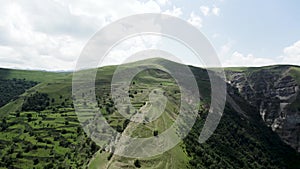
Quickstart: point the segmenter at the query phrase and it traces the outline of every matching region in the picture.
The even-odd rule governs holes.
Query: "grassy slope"
[[[200,146],[195,139],[199,134],[199,129],[203,123],[204,119],[200,118],[197,125],[184,142],[162,155],[155,157],[155,162],[151,159],[140,159],[142,168],[167,168],[169,159],[175,159],[171,168],[206,168],[210,167],[215,168],[222,166],[225,168],[235,168],[239,167],[254,168],[262,168],[266,167],[273,168],[296,168],[299,164],[299,155],[292,149],[283,143],[277,135],[264,125],[255,109],[249,109],[249,105],[244,101],[239,98],[235,101],[249,114],[250,120],[243,116],[242,116],[230,107],[225,110],[225,115],[220,124],[214,136],[206,143]],[[113,156],[113,159],[107,160],[108,154],[103,152],[97,154],[90,166],[92,168],[134,168],[133,164],[134,159],[125,158]],[[196,76],[201,93],[205,96],[209,95],[209,87],[208,78],[206,72],[198,68],[192,68],[192,70]],[[249,72],[254,71],[258,71],[261,69],[275,69],[279,66],[268,66],[270,67],[258,68],[249,68]],[[237,71],[248,71],[247,68],[229,68],[226,70]],[[144,75],[142,82],[147,82],[148,77]],[[145,130],[136,133],[145,133]],[[186,153],[186,146],[188,149],[189,153]],[[191,159],[190,163],[185,162]],[[181,152],[178,154],[174,153],[176,152]],[[110,162],[110,166],[106,164]]]
[[[297,81],[298,84],[300,84],[300,67],[292,67],[289,72],[293,78]]]
[[[77,132],[78,123],[74,111],[71,106],[71,74],[65,73],[55,73],[32,71],[6,70],[0,69],[0,76],[3,78],[25,78],[29,80],[37,81],[41,83],[24,93],[21,98],[0,108],[0,114],[5,114],[9,123],[14,125],[10,126],[8,131],[0,132],[1,144],[9,142],[18,137],[26,141],[16,142],[17,146],[11,155],[15,167],[25,168],[40,167],[50,164],[59,165],[64,164],[64,167],[70,166],[77,169],[79,165],[87,165],[90,154],[85,151],[90,144],[85,145],[87,138],[83,135],[82,130],[79,135]],[[269,136],[276,137],[270,132],[264,137],[264,129],[259,128],[262,124],[252,121],[260,131],[256,133],[247,133],[251,124],[243,123],[243,132],[237,135],[228,127],[227,123],[237,127],[241,124],[236,124],[240,119],[235,115],[228,118],[222,122],[218,129],[218,135],[225,135],[224,137],[214,139],[201,147],[202,155],[192,152],[186,153],[186,146],[198,147],[197,141],[192,144],[187,144],[187,139],[175,147],[171,150],[161,155],[155,157],[143,159],[139,159],[143,168],[186,168],[191,167],[189,160],[193,159],[202,166],[210,165],[196,160],[203,155],[203,159],[210,161],[215,158],[227,158],[228,153],[222,154],[224,147],[217,145],[221,144],[228,145],[230,141],[235,140],[228,139],[231,134],[233,138],[238,137],[246,137],[246,140],[261,144],[254,152],[250,149],[245,148],[249,145],[240,144],[243,145],[229,150],[237,157],[228,157],[228,159],[224,159],[224,167],[229,166],[235,166],[235,164],[229,164],[231,159],[248,158],[254,159],[260,151],[267,151],[264,153],[264,160],[272,160],[273,156],[269,153],[278,153],[277,147],[283,151],[293,151],[276,141],[279,145],[272,145],[272,141],[261,141],[260,136],[264,139]],[[28,112],[21,112],[21,116],[17,119],[15,116],[16,111],[20,110],[24,98],[35,92],[38,91],[48,94],[50,98],[54,98],[55,101],[51,104],[49,109],[40,113],[46,117],[39,116],[37,112],[31,112],[36,119],[34,122],[25,123]],[[138,92],[132,100],[136,107],[142,107],[141,101],[147,103],[147,94],[150,92],[145,89],[151,89],[151,86],[156,86],[161,84],[155,83],[150,84],[153,80],[162,81],[152,72],[148,72],[135,79],[137,83],[131,89],[133,93],[136,90],[143,90],[144,93]],[[102,168],[110,161],[112,168],[117,168],[121,165],[127,166],[127,168],[134,168],[133,164],[135,159],[131,159],[115,156],[111,160],[107,160],[109,153],[98,151],[90,164],[90,168]],[[104,97],[110,90],[110,85],[111,75],[115,67],[110,65],[110,67],[100,68],[97,78],[96,83],[101,81],[102,85],[97,86],[97,93],[101,93],[102,97],[98,96],[99,101],[104,108],[108,99],[111,96]],[[173,120],[168,116],[164,116],[157,120],[154,125],[149,125],[149,132],[133,132],[133,134],[147,136],[151,135],[153,130],[157,129],[161,132],[167,128]],[[209,95],[209,84],[206,77],[205,71],[197,68],[192,68],[192,70],[197,76],[201,92],[206,96]],[[75,149],[59,147],[59,142],[52,140],[56,133],[61,133],[61,129],[65,129],[69,132],[60,135],[79,147]],[[123,125],[124,119],[116,111],[106,116],[106,118],[111,121],[111,126]],[[23,150],[23,145],[27,142],[40,147],[36,150],[32,151],[28,153],[24,153],[22,158],[18,160],[15,155]],[[20,129],[23,130],[28,124],[37,133],[33,136],[30,136],[26,133],[19,134]],[[176,88],[172,81],[164,81],[163,84],[169,87],[168,91],[173,92]],[[51,140],[52,144],[42,143],[37,141],[37,135],[43,136],[45,140]],[[0,154],[1,159],[6,155],[3,152],[8,152],[12,147],[6,145]],[[171,111],[175,106],[175,102],[168,104],[168,113],[175,113]],[[33,159],[39,158],[41,162],[37,165],[33,165]],[[51,134],[49,134],[49,130],[59,130]],[[235,68],[234,71],[239,71],[247,69],[245,68],[239,69]],[[54,154],[50,155],[50,149],[54,149]],[[61,102],[66,102],[66,106],[61,106]],[[260,164],[255,164],[256,168],[260,168]],[[154,62],[162,62],[155,58]],[[45,145],[52,148],[45,149]],[[66,155],[72,157],[64,159]],[[68,124],[65,124],[66,121],[72,121]],[[188,139],[191,141],[197,136]],[[49,124],[50,128],[44,128]],[[241,155],[242,151],[246,156]],[[49,160],[42,161],[44,158]],[[231,113],[228,109],[227,113]],[[274,148],[271,152],[270,148]],[[225,136],[229,134],[228,138]],[[14,122],[20,122],[19,124]],[[261,147],[266,146],[266,148]]]
[[[68,75],[71,73],[59,73],[43,71],[28,70],[24,70],[6,69],[0,68],[0,78],[7,79],[14,79],[12,78],[21,79],[25,79],[30,81],[43,82],[44,82],[55,79],[61,79],[66,78],[64,77]]]
[[[167,75],[163,73],[158,71],[152,70],[154,71],[145,71],[137,75],[137,77],[133,80],[135,84],[131,86],[130,93],[135,93],[136,90],[138,94],[132,94],[135,96],[131,100],[134,106],[138,109],[143,105],[143,102],[149,101],[147,97],[152,89],[158,88],[162,88],[166,91],[171,95],[173,90],[179,90],[176,86],[174,81],[169,77],[163,79],[159,78]],[[189,158],[182,147],[183,145],[182,143],[169,151],[164,153],[164,154],[149,158],[139,159],[141,163],[142,168],[156,168],[160,169],[169,168],[185,168],[188,164]],[[173,116],[177,116],[173,112],[176,107],[176,102],[173,97],[168,99],[175,101],[168,102],[167,106],[165,111],[160,118],[152,122],[145,125],[137,125],[133,123],[128,124],[130,131],[126,131],[126,133],[134,137],[148,137],[152,136],[153,131],[156,130],[162,132],[168,128],[173,122],[169,114],[173,114]],[[109,168],[122,168],[122,166],[128,168],[135,168],[134,163],[135,159],[120,157],[114,155],[109,161],[107,158],[109,154],[101,151],[97,153],[94,159],[90,164],[90,168],[105,168],[109,166]],[[106,117],[112,126],[122,125],[124,119],[116,112],[106,116]],[[104,81],[111,78],[111,72],[108,72],[107,69],[101,69],[98,74],[99,80]],[[102,93],[102,95],[106,95],[110,91],[110,87],[105,83],[97,93]],[[115,68],[109,66],[109,71],[111,71]],[[102,79],[105,77],[106,80]],[[108,98],[103,98],[106,100]]]
[[[59,100],[59,96],[62,95],[68,97],[70,97],[71,93],[71,82],[72,74],[70,73],[56,73],[52,72],[36,71],[18,70],[0,69],[0,78],[5,79],[25,79],[29,81],[33,81],[38,82],[38,84],[25,92],[21,96],[18,100],[11,102],[4,106],[0,108],[0,117],[7,114],[10,111],[14,111],[18,110],[21,106],[25,97],[35,92],[36,91],[41,91],[41,92],[50,94],[55,100]]]
[[[17,168],[51,168],[55,167],[72,168],[77,168],[85,166],[90,158],[97,149],[92,150],[92,143],[83,132],[79,124],[75,113],[72,107],[71,92],[71,81],[72,75],[69,73],[55,73],[34,71],[8,70],[1,70],[1,77],[7,79],[20,78],[39,82],[39,84],[28,90],[24,93],[16,100],[0,108],[0,120],[5,119],[9,127],[0,133],[0,140],[1,144],[0,157],[1,158],[0,167],[9,166]],[[36,112],[32,111],[26,112],[21,111],[22,106],[24,99],[37,91],[48,94],[49,98],[54,100],[47,109],[40,112]],[[32,117],[30,121],[28,117],[30,113]],[[34,160],[39,162],[34,165]],[[26,151],[27,148],[31,151]]]

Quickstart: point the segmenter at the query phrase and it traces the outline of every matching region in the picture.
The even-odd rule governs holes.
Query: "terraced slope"
[[[214,135],[205,144],[199,144],[197,140],[201,131],[208,110],[210,97],[210,88],[208,76],[206,70],[194,67],[190,67],[196,77],[202,99],[199,115],[193,128],[189,135],[173,149],[155,157],[134,159],[117,156],[105,151],[109,146],[99,147],[85,135],[78,121],[73,107],[72,92],[72,74],[64,73],[33,72],[14,70],[6,70],[5,75],[0,75],[6,79],[24,79],[39,82],[37,85],[27,90],[16,98],[0,108],[0,118],[1,122],[0,135],[0,168],[125,168],[176,168],[180,169],[189,168],[245,168],[298,168],[300,160],[299,154],[282,141],[265,123],[262,119],[257,108],[248,103],[235,87],[228,87],[229,96],[224,115]],[[179,98],[181,94],[174,80],[167,73],[153,69],[141,72],[134,79],[130,87],[129,94],[132,103],[138,110],[136,118],[147,119],[154,118],[148,115],[154,102],[149,99],[149,94],[155,94],[153,89],[163,89],[167,98],[166,109],[159,118],[152,122],[139,124],[131,122],[120,115],[114,106],[110,92],[110,85],[115,66],[99,68],[96,80],[96,91],[98,106],[110,125],[121,133],[137,137],[148,137],[161,133],[172,125],[178,114]],[[180,67],[180,64],[160,59],[147,60],[152,64],[162,63]],[[294,71],[293,76],[299,77],[298,71]],[[131,63],[126,66],[132,66],[139,63]],[[38,104],[38,109],[31,104]]]
[[[97,145],[87,138],[80,126],[74,111],[71,98],[71,75],[66,74],[31,71],[16,71],[21,73],[16,73],[15,69],[4,79],[18,78],[35,80],[40,83],[19,96],[16,100],[12,101],[0,108],[1,127],[0,128],[0,168],[78,168],[86,166],[89,160],[98,149]]]

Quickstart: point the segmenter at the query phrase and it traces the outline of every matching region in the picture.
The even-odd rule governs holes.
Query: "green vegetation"
[[[19,74],[17,72],[23,71],[12,70],[12,72],[2,80],[7,83],[1,83],[1,87],[8,89],[10,84],[15,84],[15,90],[1,90],[1,96],[7,93],[15,97],[7,104],[0,108],[0,161],[0,168],[82,168],[87,165],[92,156],[99,148],[95,143],[88,138],[81,128],[72,105],[71,94],[71,79],[60,79],[63,74],[57,73],[47,73],[43,72],[31,71]],[[28,79],[38,79],[35,81],[45,81],[36,86],[37,82],[29,82],[23,79],[26,75]],[[15,78],[15,75],[23,78],[21,79]],[[22,88],[17,86],[21,86],[24,84]]]
[[[27,81],[23,79],[18,79],[15,78],[11,79],[0,79],[0,94],[1,92],[0,99],[0,107],[11,101],[16,100],[19,96],[20,95],[24,93],[25,91],[26,90],[36,85],[37,83],[38,82],[28,81]]]
[[[200,145],[197,141],[207,114],[210,100],[210,82],[206,70],[194,67],[190,67],[196,78],[202,99],[199,115],[192,130],[186,138],[172,149],[154,157],[136,159],[121,157],[105,151],[106,146],[100,147],[87,137],[78,121],[72,102],[72,75],[68,73],[56,73],[0,69],[0,78],[4,83],[0,84],[0,91],[1,96],[7,93],[0,110],[0,168],[86,168],[97,169],[108,168],[112,169],[127,168],[153,168],[157,169],[174,168],[182,169],[188,168],[297,168],[300,164],[299,154],[282,142],[278,136],[267,127],[262,121],[257,110],[248,105],[243,99],[233,98],[247,115],[235,111],[230,104],[226,105],[224,115],[215,133],[206,143]],[[96,79],[96,98],[100,109],[110,126],[119,132],[130,136],[142,138],[156,136],[168,129],[175,121],[179,111],[181,93],[174,79],[167,73],[156,69],[152,69],[140,72],[133,80],[128,92],[131,97],[130,100],[136,111],[126,108],[128,113],[133,112],[141,115],[145,114],[144,123],[135,123],[123,117],[118,111],[111,96],[111,79],[116,66],[99,68]],[[147,113],[151,106],[148,95],[156,88],[162,89],[167,100],[166,108],[159,118],[151,121]],[[153,59],[148,62],[165,65],[169,64],[179,68],[180,64],[158,59]],[[255,71],[260,68],[234,68],[234,71]],[[19,87],[18,92],[7,89],[14,84]],[[293,77],[299,77],[299,71],[290,70],[295,72]],[[125,64],[129,67],[142,62]],[[276,71],[276,67],[269,68]],[[83,93],[84,98],[88,93]]]
[[[140,161],[138,159],[134,161],[134,166],[138,168],[142,167],[141,166]]]
[[[289,72],[293,78],[297,81],[298,84],[300,84],[300,67],[291,67],[289,71]]]
[[[300,164],[300,156],[294,150],[283,143],[278,136],[265,126],[263,122],[258,115],[248,114],[248,118],[237,113],[232,107],[227,104],[224,114],[217,129],[214,134],[206,143],[202,144],[197,143],[198,137],[205,120],[206,113],[208,112],[204,110],[200,113],[204,116],[198,119],[189,135],[184,140],[188,154],[193,159],[189,162],[193,169],[194,168],[218,168],[221,166],[225,168],[297,168]],[[256,110],[250,107],[249,112]]]
[[[2,118],[3,124],[2,122],[0,137],[1,147],[0,156],[1,160],[0,165],[2,167],[29,168],[52,168],[53,165],[58,168],[77,168],[85,165],[92,156],[98,149],[94,142],[87,138],[79,125],[77,118],[72,108],[56,108],[54,109],[46,109],[38,112],[34,111],[30,111],[12,112],[8,117]]]
[[[50,97],[49,99],[48,94],[36,92],[37,93],[32,94],[28,97],[25,100],[22,106],[22,111],[35,111],[39,112],[40,111],[45,110],[45,108],[49,106],[50,102]]]
[[[0,68],[0,79],[24,79],[28,81],[45,82],[55,79],[63,79],[70,75],[72,75],[71,74],[67,72],[65,73],[58,73],[43,71],[25,70],[6,69]]]

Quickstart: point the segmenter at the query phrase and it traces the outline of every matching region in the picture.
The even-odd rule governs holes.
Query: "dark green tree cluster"
[[[212,136],[205,143],[201,144],[198,141],[200,133],[206,118],[207,112],[202,112],[202,117],[198,117],[191,131],[184,140],[188,154],[191,157],[190,164],[193,168],[267,168],[296,168],[300,166],[300,156],[294,150],[283,143],[277,135],[272,132],[269,128],[265,126],[258,116],[256,117],[249,115],[247,120],[239,114],[233,110],[230,106],[226,106],[223,116],[219,124],[217,129]]]
[[[26,90],[36,85],[38,83],[36,82],[31,81],[27,81],[24,79],[0,79],[0,107],[1,107],[11,101],[17,99],[19,95],[23,94]]]
[[[58,121],[53,125],[48,125],[48,122],[37,120],[46,115],[52,114],[57,112],[46,113],[48,112],[34,112],[30,113],[24,112],[23,111],[19,117],[10,116],[0,117],[0,130],[4,135],[0,139],[0,168],[28,168],[27,163],[31,160],[31,168],[83,168],[88,165],[88,160],[90,160],[95,152],[99,150],[99,146],[92,141],[84,132],[79,124],[66,124],[63,129],[60,129],[56,126],[62,124]],[[25,119],[34,117],[36,122],[33,124],[29,124]],[[71,119],[71,121],[77,121],[76,117],[64,117],[64,120]],[[9,135],[15,133],[14,137],[8,139],[6,135]],[[56,151],[60,149],[64,149],[64,152]],[[44,156],[40,156],[39,152],[43,152]],[[32,127],[39,127],[38,131]],[[8,128],[13,126],[16,128]],[[23,137],[19,137],[20,134]]]
[[[24,100],[24,102],[22,106],[22,111],[40,111],[44,110],[48,105],[49,107],[50,99],[48,96],[48,94],[36,92],[37,93],[32,94]]]
[[[141,166],[140,161],[138,159],[134,161],[134,163],[135,167],[140,168]]]

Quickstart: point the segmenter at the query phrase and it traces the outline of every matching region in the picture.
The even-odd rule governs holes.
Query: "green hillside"
[[[100,147],[87,137],[79,123],[72,102],[72,73],[61,73],[0,69],[0,79],[7,81],[7,87],[15,80],[24,87],[14,94],[11,90],[0,90],[2,96],[6,92],[11,93],[11,99],[3,99],[3,105],[0,109],[0,168],[90,168],[94,169],[111,168],[155,168],[159,169],[170,168],[178,169],[193,168],[298,168],[300,161],[299,154],[280,140],[276,133],[272,132],[262,121],[256,109],[250,106],[238,95],[231,96],[245,114],[241,113],[229,101],[226,105],[224,115],[215,133],[206,143],[200,145],[197,141],[207,114],[210,97],[210,86],[207,71],[200,68],[190,67],[197,80],[201,96],[204,97],[199,110],[199,115],[193,128],[189,135],[174,148],[160,155],[148,158],[134,159],[117,156],[103,150],[106,147]],[[153,69],[140,72],[133,80],[128,92],[133,106],[146,116],[151,104],[148,97],[153,90],[158,88],[163,90],[168,100],[164,111],[161,116],[152,122],[139,124],[126,120],[117,110],[113,103],[110,83],[116,66],[109,66],[98,69],[96,80],[96,93],[98,105],[109,124],[119,132],[135,137],[149,137],[161,133],[170,127],[177,118],[180,102],[180,91],[174,79],[164,71]],[[162,63],[162,66],[170,64],[179,68],[183,65],[165,60],[153,59],[146,62],[153,64]],[[300,77],[298,68],[293,68],[295,77]],[[125,66],[129,68],[141,63],[130,63]],[[248,71],[244,68],[233,71]],[[1,82],[0,87],[5,84]]]
[[[45,71],[27,70],[6,69],[1,68],[0,69],[0,79],[24,79],[29,81],[44,82],[55,79],[63,79],[71,73],[66,72],[62,73],[49,72]]]

